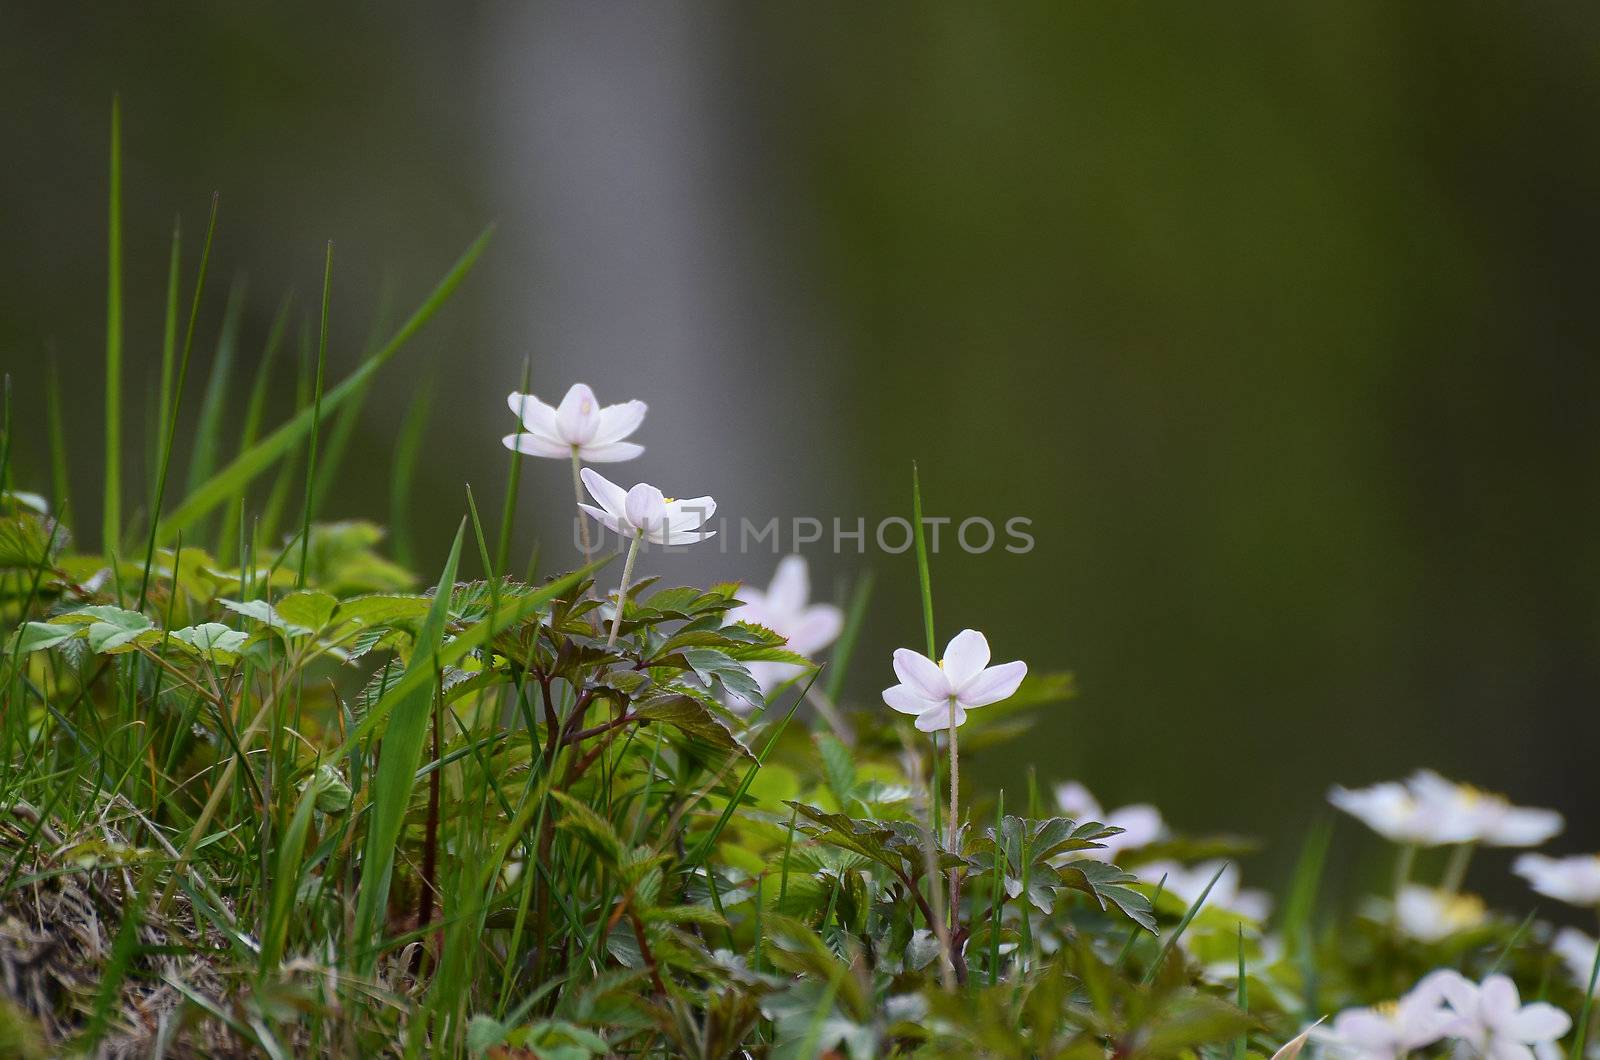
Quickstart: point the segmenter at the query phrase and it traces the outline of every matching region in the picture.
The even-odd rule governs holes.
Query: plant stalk
[[[631,580],[635,562],[642,538],[636,534],[630,542],[619,587],[617,606],[607,643],[608,648],[614,646],[618,636],[628,590]]]

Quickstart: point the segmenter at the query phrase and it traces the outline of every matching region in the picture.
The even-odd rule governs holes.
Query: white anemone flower
[[[1328,1027],[1313,1031],[1313,1036],[1325,1045],[1331,1053],[1349,1060],[1403,1060],[1408,1054],[1436,1043],[1452,1031],[1456,1018],[1444,1003],[1444,984],[1458,978],[1470,989],[1472,985],[1452,970],[1439,970],[1426,975],[1404,998],[1371,1006],[1347,1009],[1337,1014]]]
[[[811,659],[834,642],[842,631],[843,615],[839,608],[829,604],[809,604],[809,575],[806,560],[796,553],[783,557],[766,591],[742,586],[736,595],[741,605],[730,613],[731,620],[750,622],[768,628],[784,637],[790,650]],[[765,694],[805,671],[792,662],[753,661],[745,664]]]
[[[1534,853],[1528,853],[1517,857],[1512,870],[1525,878],[1536,892],[1579,907],[1600,907],[1600,855],[1593,854],[1554,858]]]
[[[1351,814],[1384,837],[1398,843],[1423,846],[1475,843],[1503,847],[1536,846],[1560,832],[1564,823],[1560,814],[1552,810],[1514,806],[1503,796],[1451,781],[1430,770],[1420,770],[1403,782],[1387,782],[1356,790],[1334,787],[1327,797],[1334,806]]]
[[[1241,876],[1236,864],[1218,859],[1200,863],[1191,868],[1169,861],[1154,862],[1140,867],[1137,872],[1140,879],[1153,885],[1161,885],[1164,891],[1191,905],[1200,898],[1215,876],[1216,881],[1207,895],[1204,908],[1223,910],[1257,922],[1265,921],[1270,914],[1272,906],[1271,896],[1259,890],[1241,888]]]
[[[1151,804],[1133,804],[1107,811],[1083,784],[1073,781],[1056,785],[1054,792],[1059,810],[1077,822],[1095,821],[1124,830],[1120,834],[1099,840],[1101,848],[1075,852],[1073,856],[1111,862],[1123,851],[1136,850],[1167,837],[1167,829],[1159,810]]]
[[[1456,1018],[1448,1033],[1465,1047],[1465,1051],[1488,1060],[1561,1060],[1562,1052],[1556,1043],[1571,1027],[1571,1018],[1555,1006],[1541,1001],[1523,1006],[1515,983],[1505,975],[1494,974],[1477,986],[1459,977],[1442,981],[1440,987]]]
[[[1483,901],[1474,895],[1453,894],[1443,890],[1412,884],[1401,887],[1394,904],[1394,922],[1404,935],[1423,942],[1438,942],[1451,936],[1483,925],[1486,921],[1486,910]]]
[[[915,716],[915,727],[927,733],[962,726],[969,710],[1003,701],[1014,694],[1027,673],[1027,664],[1018,660],[989,667],[990,646],[982,633],[966,628],[950,640],[939,663],[911,649],[897,649],[893,655],[893,668],[901,683],[883,691],[884,702],[896,711]]]
[[[661,545],[675,545],[695,542],[714,536],[715,532],[699,529],[717,511],[714,499],[708,496],[684,500],[666,499],[660,489],[642,482],[625,491],[593,470],[584,467],[581,474],[583,484],[599,506],[581,504],[582,510],[619,536]]]
[[[1564,927],[1557,933],[1550,948],[1561,960],[1566,967],[1569,975],[1580,988],[1587,988],[1593,971],[1600,943],[1582,931],[1571,927]],[[1600,983],[1596,983],[1596,993],[1600,995]]]
[[[624,440],[639,427],[647,411],[647,403],[637,400],[601,407],[589,385],[578,383],[570,388],[558,406],[552,407],[533,395],[513,392],[508,396],[509,408],[522,420],[523,432],[504,437],[506,447],[526,455],[564,459],[572,458],[594,463],[632,460],[643,452],[643,446]]]
[[[1445,832],[1466,833],[1466,840],[1496,847],[1529,847],[1539,845],[1558,834],[1564,826],[1563,816],[1555,810],[1514,806],[1505,796],[1451,781],[1430,770],[1420,770],[1407,781],[1408,786],[1419,800],[1436,809]]]

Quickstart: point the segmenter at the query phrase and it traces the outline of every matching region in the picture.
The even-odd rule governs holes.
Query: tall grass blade
[[[1225,862],[1216,872],[1195,900],[1188,908],[1173,931],[1167,938],[1143,978],[1142,983],[1147,986],[1152,983],[1169,954],[1204,904],[1216,883],[1231,863]]]
[[[435,596],[418,634],[408,664],[397,689],[404,685],[404,693],[393,705],[371,791],[371,803],[354,924],[357,970],[368,975],[377,962],[397,844],[404,821],[431,714],[432,688],[466,526],[462,520],[436,587]]]
[[[169,417],[172,397],[172,383],[176,357],[178,309],[180,292],[181,220],[174,218],[169,255],[167,283],[164,308],[158,407],[155,421],[159,428],[152,442],[152,468],[160,463],[160,444],[159,425],[166,423]]]
[[[848,666],[865,619],[873,588],[873,578],[871,570],[863,572],[857,581],[852,593],[844,624],[830,657],[829,676],[824,693],[827,700],[837,704],[843,691]]]
[[[493,574],[496,578],[504,575],[508,559],[510,540],[518,497],[523,454],[518,450],[512,450],[503,505],[501,524]],[[527,393],[531,384],[531,355],[524,359],[520,393]]]
[[[454,292],[486,248],[494,231],[491,225],[468,248],[430,294],[386,344],[324,396],[319,409],[305,409],[241,455],[199,487],[158,524],[158,540],[166,540],[237,493],[249,481],[275,463],[309,431],[313,420],[328,415],[346,401],[372,376],[388,363],[403,345],[432,318]]]
[[[53,503],[54,509],[59,513],[71,510],[70,481],[67,446],[61,404],[61,391],[57,361],[52,357],[49,364],[46,387],[46,402],[47,428],[50,442]]]
[[[416,391],[408,408],[395,448],[395,455],[390,478],[390,530],[397,560],[408,567],[414,564],[415,543],[410,506],[411,493],[431,411],[431,385],[424,385]]]
[[[151,524],[138,599],[140,608],[144,607],[157,538],[157,522],[162,507],[176,433],[181,401],[192,350],[194,334],[206,280],[220,197],[214,193],[200,261],[197,278],[167,421],[162,426],[164,436],[156,486],[151,502]]]
[[[107,267],[107,293],[105,371],[105,444],[101,550],[108,553],[118,547],[121,528],[121,465],[123,322],[122,287],[121,153],[120,99],[114,95],[111,110]]]
[[[246,284],[238,279],[230,288],[225,305],[216,351],[203,396],[186,478],[186,492],[193,490],[213,472],[218,453],[221,449],[220,436],[231,380],[233,365],[237,355],[238,335],[245,299]]]
[[[310,423],[306,466],[299,566],[296,578],[296,588],[304,588],[310,543],[310,526],[313,515],[314,487],[317,477],[317,448],[321,416],[327,352],[333,242],[326,243],[324,275],[322,289],[319,333],[312,403],[313,414]]]
[[[239,451],[248,450],[256,441],[264,413],[273,363],[287,327],[292,299],[287,296],[281,304],[270,325],[265,345],[253,379],[240,435]],[[218,559],[225,564],[232,561],[243,519],[245,490],[243,485],[226,506],[223,527],[219,540]]]

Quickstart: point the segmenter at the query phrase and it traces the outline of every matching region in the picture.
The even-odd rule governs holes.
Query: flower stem
[[[635,562],[642,538],[637,535],[631,538],[618,591],[617,606],[607,643],[608,647],[614,646],[618,636],[628,589],[631,580]]]
[[[581,476],[581,465],[578,446],[573,446],[571,450],[571,463],[576,505],[581,506],[574,509],[579,523],[584,565],[587,566],[591,561],[592,548],[588,521],[581,507],[584,496],[584,491]]]
[[[1473,842],[1466,842],[1459,845],[1453,850],[1440,885],[1441,890],[1452,896],[1458,893],[1463,883],[1475,846]]]
[[[952,850],[956,847],[958,826],[959,766],[956,715],[957,706],[953,698],[949,707],[949,720],[948,735],[950,763],[949,814],[947,828],[947,840]],[[950,875],[950,925],[953,934],[958,924],[959,886],[959,867],[952,867]]]
[[[1401,892],[1409,882],[1416,852],[1416,845],[1412,843],[1407,843],[1400,846],[1396,856],[1393,891],[1397,899]]]

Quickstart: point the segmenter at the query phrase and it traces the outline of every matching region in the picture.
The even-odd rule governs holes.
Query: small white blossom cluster
[[[1392,781],[1354,790],[1336,786],[1329,792],[1329,801],[1393,842],[1424,847],[1471,843],[1497,847],[1528,847],[1540,845],[1560,832],[1565,822],[1555,810],[1516,807],[1505,797],[1451,781],[1430,770],[1419,770],[1404,782]]]
[[[1568,1015],[1544,1001],[1523,1005],[1513,980],[1503,975],[1490,975],[1477,985],[1453,970],[1440,969],[1422,978],[1409,993],[1396,1001],[1341,1011],[1327,1028],[1318,1028],[1311,1033],[1334,1055],[1352,1060],[1401,1060],[1412,1052],[1447,1040],[1455,1042],[1459,1053],[1491,1060],[1558,1060],[1563,1055],[1556,1043],[1572,1026]]]

